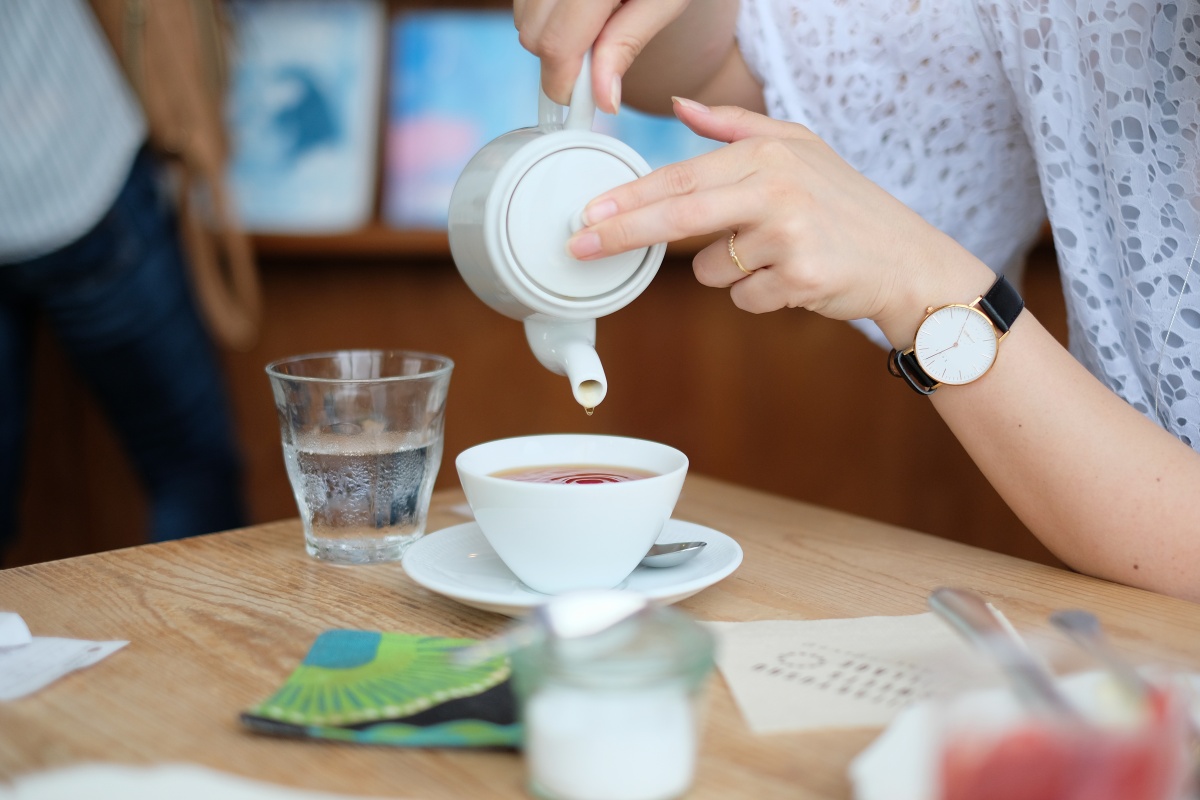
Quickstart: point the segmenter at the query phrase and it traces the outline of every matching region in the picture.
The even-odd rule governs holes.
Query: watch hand
[[[957,339],[954,343],[947,347],[930,355],[928,359],[932,359],[958,346],[958,342]]]
[[[955,340],[955,346],[961,338],[965,331],[966,324],[970,319],[969,313],[964,319],[964,321],[959,333]]]

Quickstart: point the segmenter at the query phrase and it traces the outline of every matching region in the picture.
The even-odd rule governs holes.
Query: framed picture
[[[326,233],[354,230],[372,220],[378,164],[379,103],[387,21],[385,6],[378,0],[235,0],[230,6],[235,28],[234,64],[228,114],[233,150],[229,172],[242,223],[250,230],[263,232]]]

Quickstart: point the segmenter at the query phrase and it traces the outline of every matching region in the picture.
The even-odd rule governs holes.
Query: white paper
[[[124,800],[299,800],[369,800],[362,797],[302,790],[249,779],[200,766],[185,764],[165,764],[143,767],[109,764],[85,764],[39,773],[32,773],[18,777],[11,786],[0,785],[0,800],[79,800],[83,798],[120,798]]]
[[[71,672],[94,664],[127,644],[127,641],[107,641],[103,642],[47,637],[33,637],[31,643],[18,647],[0,649],[0,701],[11,701],[33,693]]]
[[[900,711],[917,702],[999,682],[995,669],[977,659],[960,636],[932,613],[910,616],[798,621],[764,621],[740,623],[707,623],[718,638],[717,663],[750,729],[757,734],[837,728],[882,727]]]
[[[29,644],[32,640],[31,634],[26,624],[19,614],[11,612],[0,612],[0,648],[21,646]]]

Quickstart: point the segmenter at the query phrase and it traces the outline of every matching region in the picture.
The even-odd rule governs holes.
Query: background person
[[[165,540],[244,525],[239,459],[216,355],[193,305],[172,210],[161,189],[154,159],[145,146],[146,123],[88,7],[80,0],[7,0],[0,4],[0,200],[0,553],[15,540],[28,408],[34,322],[45,318],[72,364],[93,391],[127,449],[151,499],[150,539]],[[64,504],[69,504],[70,487],[63,487]]]

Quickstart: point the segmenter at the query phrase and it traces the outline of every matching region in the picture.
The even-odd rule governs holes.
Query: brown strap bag
[[[201,312],[216,342],[236,350],[248,350],[257,339],[261,320],[261,290],[251,242],[236,218],[225,176],[229,148],[224,122],[223,105],[227,83],[225,38],[227,27],[219,0],[90,0],[91,6],[143,108],[149,126],[150,144],[163,156],[173,173],[182,241],[191,266],[192,283]]]

